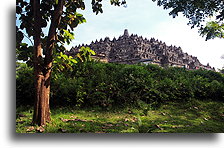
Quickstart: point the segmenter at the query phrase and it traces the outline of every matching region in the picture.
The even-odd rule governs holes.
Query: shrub
[[[18,106],[22,104],[27,105],[32,105],[34,102],[34,94],[35,90],[34,87],[34,83],[33,79],[34,79],[33,73],[33,69],[29,67],[24,63],[21,63],[18,67],[16,71],[16,105]]]
[[[89,61],[73,65],[73,70],[53,74],[51,89],[51,105],[74,105],[82,107],[91,107],[96,106],[104,108],[116,107],[123,107],[129,105],[138,105],[139,100],[151,105],[151,107],[157,107],[161,104],[167,101],[187,101],[193,98],[200,100],[208,100],[210,99],[218,101],[224,101],[224,79],[223,75],[215,72],[199,70],[195,71],[191,71],[181,68],[162,68],[155,65],[130,65],[107,63]],[[17,103],[22,104],[32,104],[34,91],[32,69],[23,65],[24,66],[17,71],[16,80],[17,84],[16,88],[17,96]]]

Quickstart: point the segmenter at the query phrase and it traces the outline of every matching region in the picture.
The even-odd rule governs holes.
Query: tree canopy
[[[28,0],[17,0],[16,3],[16,46],[18,54],[18,60],[28,61],[28,63],[32,60],[33,48],[34,43],[33,39],[34,33],[34,25],[33,2]],[[61,16],[59,25],[57,27],[56,32],[56,38],[54,41],[54,50],[59,53],[65,50],[65,43],[70,44],[74,37],[73,31],[79,24],[87,22],[83,15],[77,12],[78,9],[85,10],[85,3],[81,0],[63,0],[63,10]],[[59,0],[50,1],[48,0],[40,0],[40,21],[41,33],[41,41],[43,52],[45,55],[47,46],[46,45],[49,34],[50,29],[50,24],[55,25],[52,21],[52,18],[55,12],[55,8],[57,7]],[[102,0],[93,0],[91,1],[93,13],[97,14],[99,13],[103,13],[102,4]],[[127,3],[124,1],[114,0],[110,0],[111,5],[120,6]],[[25,38],[29,41],[24,41]],[[30,42],[30,44],[27,43]]]
[[[206,40],[216,38],[216,37],[220,38],[224,38],[224,21],[223,23],[224,15],[224,1],[222,0],[151,0],[158,3],[157,4],[158,6],[162,6],[165,9],[170,9],[169,15],[173,16],[174,18],[180,14],[182,12],[183,16],[189,19],[188,25],[192,26],[191,27],[191,28],[198,27],[200,35],[205,36],[206,36]]]

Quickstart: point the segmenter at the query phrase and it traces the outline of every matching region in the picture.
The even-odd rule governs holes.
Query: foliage
[[[212,22],[208,22],[204,28],[201,28],[200,33],[202,36],[206,36],[206,40],[211,39],[213,39],[217,37],[220,38],[224,38],[224,22],[223,24],[219,24],[219,22],[211,21]]]
[[[52,96],[51,102],[53,106],[58,105],[67,105],[85,107],[99,107],[105,109],[109,109],[115,107],[135,106],[139,106],[139,102],[140,100],[150,105],[151,108],[156,108],[165,103],[166,102],[189,102],[191,99],[206,100],[224,101],[224,75],[220,73],[206,70],[199,70],[189,71],[185,69],[172,67],[168,68],[163,68],[153,65],[130,65],[107,63],[103,63],[91,61],[72,65],[73,69],[72,71],[60,72],[53,71],[52,88],[51,96]],[[26,69],[20,69],[17,74],[18,102],[22,102],[25,104],[29,104],[29,100],[32,95],[32,91],[27,91],[34,87],[31,86],[32,82],[31,78],[31,69],[24,68]],[[18,96],[26,96],[24,98]],[[54,75],[57,72],[57,77]]]
[[[221,70],[220,68],[220,71],[223,75],[224,73],[224,66]]]
[[[53,69],[55,78],[57,78],[57,77],[59,73],[70,74],[68,73],[73,71],[73,68],[74,64],[78,63],[76,59],[75,59],[71,56],[69,56],[60,52],[61,53],[57,53],[55,56],[53,63],[54,64]]]
[[[34,94],[35,90],[34,90],[33,73],[33,69],[27,66],[27,64],[23,63],[19,63],[19,66],[17,67],[16,74],[16,104],[17,106],[23,104],[33,104],[34,98]]]
[[[16,43],[17,41],[16,47],[20,52],[19,57],[20,55],[20,60],[28,61],[29,60],[34,60],[32,59],[33,51],[32,53],[33,43],[34,30],[33,7],[33,3],[32,1],[28,2],[27,1],[19,0],[20,1],[16,1],[16,20],[20,23],[16,23],[16,36],[17,38]],[[61,16],[61,21],[56,32],[56,36],[57,36],[56,40],[54,42],[54,47],[55,52],[60,52],[65,50],[64,44],[66,43],[69,44],[74,37],[73,29],[79,24],[86,22],[86,21],[82,14],[77,13],[76,10],[79,9],[84,9],[85,7],[84,2],[80,1],[65,1],[64,6],[64,10]],[[43,54],[47,53],[46,52],[48,34],[46,33],[47,31],[47,27],[49,27],[49,23],[53,16],[53,13],[56,8],[58,3],[55,2],[57,1],[52,1],[42,0],[40,5],[41,25],[41,43],[42,41]],[[32,44],[27,45],[25,38],[28,38]]]
[[[77,56],[77,60],[79,60],[81,62],[88,62],[93,60],[91,56],[94,55],[96,55],[96,53],[88,47],[81,47],[78,54],[75,56]]]
[[[32,61],[33,59],[32,55],[33,55],[32,49],[34,44],[33,38],[34,36],[34,24],[33,1],[17,0],[16,3],[16,49],[20,51],[19,56],[19,60]],[[56,37],[54,41],[54,53],[59,53],[65,50],[65,43],[70,44],[74,38],[74,34],[73,32],[75,27],[82,23],[87,22],[83,15],[77,12],[78,9],[85,10],[85,4],[83,0],[71,1],[73,0],[64,0],[63,7],[63,11],[60,17],[61,17],[59,24],[57,27],[56,33]],[[45,0],[41,0],[40,5],[40,14],[41,18],[40,22],[41,32],[41,41],[44,55],[48,49],[46,49],[47,45],[47,40],[49,37],[50,30],[49,26],[55,22],[51,22],[59,2],[58,0],[51,1]],[[99,12],[103,14],[102,4],[102,0],[92,0],[91,5],[92,3],[92,8],[94,13],[98,14]],[[116,0],[112,0],[109,2],[113,5],[118,6],[124,5],[127,3],[123,0],[123,1]]]
[[[201,35],[206,36],[206,40],[215,38],[216,37],[220,38],[224,38],[224,30],[223,26],[224,12],[224,1],[222,0],[183,0],[185,1],[179,0],[153,0],[151,1],[156,1],[158,6],[163,6],[164,9],[171,9],[169,15],[171,15],[175,18],[180,13],[182,13],[185,17],[189,19],[189,23],[188,23],[192,28],[196,26],[197,27],[199,27],[199,31]],[[205,25],[202,23],[209,20],[208,19],[213,17],[216,21],[210,21]]]

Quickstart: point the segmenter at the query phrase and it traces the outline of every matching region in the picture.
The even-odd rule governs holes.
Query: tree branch
[[[46,50],[45,65],[47,71],[51,69],[52,65],[53,55],[53,49],[56,37],[56,28],[57,30],[59,23],[60,25],[60,21],[63,9],[64,1],[65,0],[58,0],[58,3],[55,8],[53,16],[51,22],[48,35],[47,42]]]

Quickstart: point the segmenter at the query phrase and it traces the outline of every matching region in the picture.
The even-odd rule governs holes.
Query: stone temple
[[[198,69],[200,68],[210,70],[215,70],[209,64],[205,65],[201,64],[199,60],[195,57],[186,53],[184,53],[180,47],[172,46],[167,46],[164,42],[153,39],[155,38],[147,39],[137,35],[129,34],[127,29],[125,29],[124,34],[117,39],[115,37],[111,40],[107,37],[98,41],[93,42],[89,45],[80,45],[72,48],[67,54],[74,56],[78,53],[81,46],[88,46],[97,53],[94,58],[101,61],[113,63],[132,64],[142,63],[149,64],[156,64],[162,66],[162,67],[167,66],[171,66],[184,67],[188,69]]]

